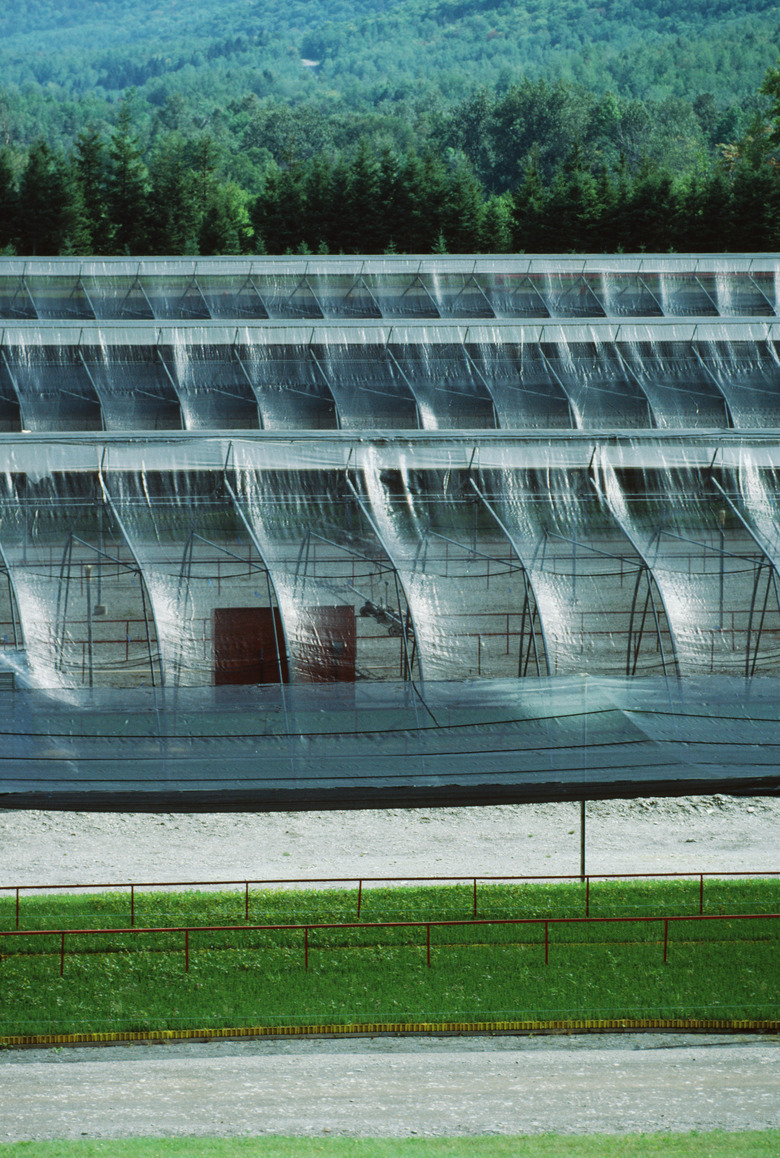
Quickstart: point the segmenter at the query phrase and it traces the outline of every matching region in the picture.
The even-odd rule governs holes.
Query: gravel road
[[[763,1129],[780,1127],[780,1038],[762,1039],[644,1035],[548,1038],[358,1039],[120,1047],[59,1051],[29,1051],[0,1055],[0,1141],[53,1138],[265,1134],[375,1136],[577,1133]]]
[[[526,804],[513,806],[347,812],[173,815],[0,811],[0,885],[157,880],[190,880],[242,878],[396,876],[492,874],[570,874],[579,872],[579,804]],[[593,802],[587,805],[587,868],[591,873],[780,870],[780,800],[774,798],[741,799],[712,796],[666,800]]]

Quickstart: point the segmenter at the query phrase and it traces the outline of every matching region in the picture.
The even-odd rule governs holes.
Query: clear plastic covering
[[[358,444],[339,434],[297,443],[158,436],[142,448],[115,440],[98,445],[24,442],[7,470],[0,520],[0,564],[5,574],[4,655],[15,670],[38,686],[120,685],[151,681],[185,687],[229,681],[227,669],[263,671],[262,681],[348,680],[497,678],[567,674],[780,673],[780,519],[777,450],[735,444],[729,449],[654,440],[522,442],[448,444],[448,435],[419,433],[406,441]],[[240,658],[241,647],[257,649],[264,659]]]
[[[690,324],[663,320],[630,324],[558,322],[544,324],[431,322],[394,326],[340,321],[335,325],[186,323],[162,327],[142,323],[65,325],[22,321],[0,334],[0,430],[149,432],[163,430],[465,430],[565,428],[598,431],[625,429],[711,430],[763,428],[780,414],[780,335],[763,323],[728,321]]]
[[[0,695],[0,727],[5,737],[0,773],[0,803],[7,808],[216,810],[403,807],[713,792],[768,793],[776,790],[780,751],[780,698],[777,679],[743,681],[716,676],[698,680],[563,677],[430,683],[422,690],[408,682],[303,683],[287,686],[87,690],[79,696],[28,691]]]
[[[780,748],[780,330],[775,330],[777,258],[743,257],[209,259],[0,261],[0,724],[12,700],[20,717],[5,728],[13,752],[0,769],[0,796],[29,805],[85,799],[89,779],[148,807],[183,799],[268,806],[389,801],[519,799],[685,783],[765,785],[755,762],[777,769]]]
[[[604,256],[594,257],[491,257],[241,258],[79,261],[71,259],[5,260],[0,271],[0,318],[67,319],[310,319],[455,318],[486,319],[540,318],[777,316],[777,256]]]
[[[402,578],[348,476],[343,473],[311,471],[267,472],[247,466],[236,470],[233,493],[242,516],[266,562],[282,615],[293,678],[307,682],[348,682],[420,677],[420,657],[415,629]]]
[[[27,474],[5,475],[0,504],[0,549],[12,597],[3,622],[4,660],[23,681],[39,687],[129,686],[159,682],[155,626],[149,611],[140,568],[111,509],[105,503],[97,473],[53,473],[36,480]]]
[[[766,555],[750,530],[741,508],[728,499],[720,483],[709,471],[679,469],[621,470],[605,464],[599,484],[613,513],[652,571],[672,633],[675,659],[681,673],[749,672],[759,654],[764,670],[773,670],[778,660],[780,610],[776,604],[765,607],[762,623],[754,616],[756,595],[767,563]],[[763,587],[773,579],[767,570]]]
[[[506,529],[524,564],[538,612],[546,669],[551,674],[625,670],[627,674],[668,672],[674,669],[674,649],[660,596],[650,569],[601,499],[590,471],[567,471],[551,460],[546,469],[493,471],[473,487]]]

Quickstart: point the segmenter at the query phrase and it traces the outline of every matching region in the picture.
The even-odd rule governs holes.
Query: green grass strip
[[[477,915],[481,917],[537,917],[620,916],[697,914],[701,903],[699,878],[591,881],[589,890],[577,882],[499,884],[478,882]],[[101,893],[20,895],[19,910],[21,929],[111,927],[136,926],[243,923],[247,910],[244,887],[221,891],[136,891],[132,913],[130,889]],[[473,887],[469,884],[365,888],[359,896],[358,889],[249,889],[248,920],[253,923],[345,921],[377,921],[415,919],[468,919],[474,915]],[[780,911],[780,878],[705,879],[702,911],[706,914]],[[16,899],[11,892],[0,893],[0,930],[16,928]]]
[[[0,1157],[7,1158],[91,1158],[110,1154],[114,1158],[167,1158],[174,1155],[187,1155],[193,1158],[774,1158],[780,1151],[780,1130],[760,1132],[667,1134],[562,1136],[554,1135],[477,1138],[389,1139],[299,1138],[279,1137],[236,1139],[190,1138],[0,1143]]]
[[[152,932],[69,936],[62,978],[58,934],[0,940],[0,1038],[55,1034],[170,1031],[243,1027],[373,1025],[378,1023],[696,1019],[704,1021],[772,1021],[780,1015],[776,965],[780,943],[780,919],[669,923],[668,962],[663,961],[663,923],[549,925],[548,965],[545,961],[544,925],[496,926],[473,924],[432,928],[428,968],[425,927],[372,928],[370,921],[467,919],[473,894],[457,887],[377,890],[364,895],[361,927],[310,930],[306,969],[303,929],[199,931],[189,934],[189,972],[186,968],[182,933]],[[601,916],[673,915],[699,912],[698,883],[693,897],[689,881],[604,884],[591,907]],[[479,898],[479,916],[546,917],[582,915],[583,891],[580,886],[486,886]],[[323,891],[261,893],[251,898],[252,922],[354,920],[355,893]],[[113,893],[95,897],[25,898],[24,927],[90,927],[127,924]],[[160,893],[143,897],[144,923],[203,924],[236,919],[236,893]],[[716,912],[780,912],[780,881],[710,882],[709,904]],[[15,917],[5,903],[0,914],[6,924]]]

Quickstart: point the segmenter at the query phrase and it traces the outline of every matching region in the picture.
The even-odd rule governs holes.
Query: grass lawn
[[[470,886],[365,890],[359,928],[310,930],[306,969],[304,929],[197,931],[189,935],[189,971],[185,970],[184,934],[159,932],[68,935],[64,975],[60,977],[60,935],[0,939],[0,1035],[143,1031],[253,1026],[629,1018],[774,1019],[780,1014],[777,974],[780,919],[670,923],[667,964],[663,960],[663,922],[549,925],[549,964],[545,964],[544,925],[494,926],[469,923],[474,903]],[[605,882],[591,887],[590,916],[670,916],[699,913],[699,881]],[[242,893],[156,893],[136,896],[136,926],[234,924],[244,919],[246,899]],[[127,894],[108,895],[24,897],[20,913],[21,929],[127,927]],[[581,885],[480,885],[478,917],[554,917],[584,915],[585,890]],[[253,892],[249,898],[250,922],[303,924],[356,919],[356,890]],[[704,913],[780,913],[780,880],[707,881]],[[465,924],[430,929],[431,966],[427,965],[426,928],[374,928],[370,923],[385,920],[464,920]],[[15,928],[15,899],[0,902],[0,928]]]
[[[0,1158],[90,1158],[100,1156],[115,1158],[172,1158],[181,1154],[198,1158],[774,1158],[780,1151],[780,1130],[734,1134],[720,1133],[564,1136],[554,1135],[511,1137],[419,1139],[356,1139],[322,1138],[203,1139],[197,1138],[82,1141],[24,1142],[0,1145]]]

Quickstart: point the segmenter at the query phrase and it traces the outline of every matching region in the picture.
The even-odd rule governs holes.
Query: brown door
[[[278,609],[245,607],[235,608],[214,608],[213,617],[214,682],[217,685],[232,684],[260,684],[289,682],[288,668],[284,654],[284,638]]]
[[[356,623],[354,606],[310,606],[301,610],[301,622],[299,628],[299,662],[298,669],[303,680],[315,682],[354,682],[356,663]]]

